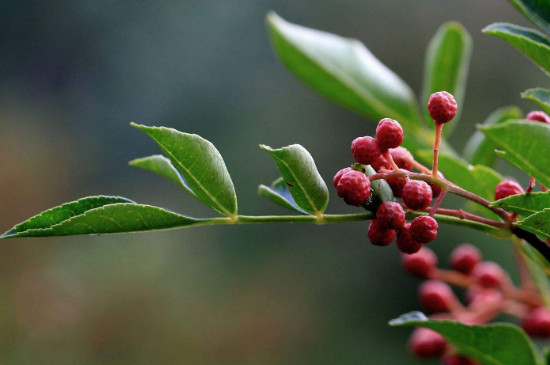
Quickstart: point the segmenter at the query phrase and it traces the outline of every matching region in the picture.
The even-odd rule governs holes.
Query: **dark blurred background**
[[[264,25],[265,13],[273,9],[289,21],[359,39],[418,93],[421,87],[425,47],[441,23],[454,19],[465,25],[474,38],[474,50],[461,124],[449,142],[460,150],[478,123],[497,107],[514,104],[527,111],[534,106],[520,99],[519,92],[548,82],[536,67],[506,44],[479,31],[494,20],[529,25],[505,0],[444,0],[354,1],[350,0],[182,1],[90,1],[0,1],[0,186],[2,231],[44,209],[88,195],[115,194],[202,218],[214,214],[175,186],[154,175],[128,166],[128,160],[159,152],[157,146],[142,133],[128,126],[130,121],[167,126],[202,135],[214,143],[223,155],[238,192],[240,213],[249,214],[282,214],[286,211],[256,196],[257,185],[270,182],[279,175],[271,158],[257,147],[262,142],[276,147],[299,142],[311,152],[324,179],[329,182],[334,172],[351,162],[349,143],[354,137],[373,133],[375,124],[319,97],[285,70],[272,53]],[[409,329],[390,329],[386,322],[404,312],[417,309],[416,290],[419,281],[406,275],[399,266],[400,256],[395,248],[378,249],[367,243],[365,222],[330,226],[286,225],[193,228],[188,230],[107,236],[8,240],[0,245],[0,364],[417,364],[405,351]],[[434,247],[444,267],[449,251],[460,242],[476,242],[488,258],[513,268],[509,244],[475,232],[444,226]],[[354,212],[340,201],[331,187],[330,212]],[[510,175],[517,172],[501,162],[500,170]]]

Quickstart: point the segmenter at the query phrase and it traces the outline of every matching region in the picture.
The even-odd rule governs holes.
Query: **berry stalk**
[[[441,141],[441,139],[443,124],[440,124],[436,123],[435,130],[436,133],[435,138],[433,150],[432,176],[432,178],[436,179],[437,178],[438,166],[438,160],[439,152]]]

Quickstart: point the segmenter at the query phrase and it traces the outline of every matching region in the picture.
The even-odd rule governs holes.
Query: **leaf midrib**
[[[285,166],[303,192],[311,207],[313,208],[315,215],[317,215],[321,213],[311,199],[307,191],[303,186],[300,181],[293,172],[292,170],[286,162],[274,154],[272,154],[273,157],[279,161],[281,161]]]
[[[223,207],[215,197],[208,192],[199,180],[197,180],[193,174],[191,174],[189,170],[183,165],[179,161],[170,150],[168,150],[164,144],[156,138],[154,138],[155,140],[161,147],[164,151],[166,153],[172,157],[178,166],[180,166],[195,182],[201,189],[203,193],[205,193],[216,205],[222,212],[228,216],[233,216],[234,214]]]

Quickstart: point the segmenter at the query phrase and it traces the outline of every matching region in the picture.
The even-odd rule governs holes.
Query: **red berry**
[[[445,352],[447,344],[446,340],[438,333],[432,330],[425,328],[417,328],[412,334],[409,341],[409,350],[416,356],[422,358],[426,358],[439,357]]]
[[[410,152],[406,148],[402,147],[396,147],[398,148],[393,148],[389,150],[391,156],[394,161],[399,168],[411,171],[413,166],[411,161],[414,161],[414,158]]]
[[[481,252],[474,246],[467,244],[462,244],[455,249],[452,253],[449,260],[451,266],[453,270],[460,272],[464,274],[469,275],[482,258]]]
[[[400,124],[396,121],[389,118],[385,118],[380,121],[376,129],[376,137],[382,150],[386,150],[390,148],[395,148],[401,145],[403,138],[403,130]]]
[[[448,312],[456,304],[457,300],[450,286],[442,281],[436,280],[427,280],[419,288],[419,298],[422,305],[428,312],[435,313]]]
[[[520,194],[524,193],[524,189],[516,182],[511,180],[506,180],[501,182],[496,186],[495,191],[495,195],[494,200],[502,199],[512,195]]]
[[[333,179],[333,185],[334,185],[336,189],[339,181],[341,177],[346,173],[352,170],[350,167],[346,167],[346,168],[339,170],[335,175]]]
[[[368,231],[368,237],[370,241],[373,245],[380,246],[386,246],[390,244],[393,240],[395,236],[395,231],[391,229],[386,229],[381,227],[377,219],[373,219],[370,223]]]
[[[450,355],[442,357],[442,364],[445,365],[478,365],[478,362],[472,359],[460,355],[454,354],[455,355]]]
[[[457,104],[453,96],[449,93],[445,91],[441,91],[432,94],[429,98],[428,103],[428,108],[430,115],[436,124],[443,124],[448,122],[452,120],[456,114],[457,108]]]
[[[542,338],[546,338],[550,337],[550,310],[544,307],[538,307],[529,312],[522,324],[522,326],[526,333],[534,337]]]
[[[538,121],[544,123],[550,124],[550,116],[544,112],[542,111],[532,111],[524,118],[527,120],[534,121]]]
[[[381,155],[381,149],[377,140],[369,136],[359,137],[354,140],[351,145],[352,154],[357,162],[362,164],[369,165],[375,162]]]
[[[432,199],[432,190],[426,182],[422,181],[414,180],[409,180],[404,187],[402,195],[403,196],[403,200],[407,207],[413,210],[420,210],[425,209],[431,205]]]
[[[403,209],[399,203],[393,202],[385,202],[379,206],[376,213],[376,219],[379,223],[382,228],[395,229],[400,229],[405,223],[405,213]]]
[[[429,278],[435,269],[437,262],[437,257],[433,251],[428,248],[423,247],[416,253],[408,255],[409,254],[402,254],[402,263],[406,271],[415,276],[423,278]]]
[[[401,228],[397,233],[397,238],[396,242],[398,249],[402,252],[406,254],[413,254],[417,252],[422,248],[422,244],[413,240],[410,234],[410,224],[406,224],[405,227]]]
[[[427,243],[431,242],[436,238],[437,234],[438,224],[436,220],[432,217],[428,216],[421,216],[414,218],[412,222],[411,221],[410,231],[412,239],[418,242],[423,243]]]
[[[371,167],[377,171],[378,172],[383,169],[385,169],[389,170],[393,167],[391,165],[382,154],[376,161],[371,164]]]
[[[347,204],[357,206],[361,206],[367,199],[371,193],[370,181],[364,173],[354,170],[350,170],[342,175],[337,185],[337,190],[338,196],[344,199]]]
[[[497,264],[493,262],[486,261],[478,264],[471,273],[476,279],[478,284],[482,286],[487,288],[492,287],[501,287],[507,277],[503,269]]]
[[[392,190],[394,196],[398,198],[402,198],[403,190],[408,181],[407,178],[403,177],[389,177],[384,180],[389,184],[389,185]]]

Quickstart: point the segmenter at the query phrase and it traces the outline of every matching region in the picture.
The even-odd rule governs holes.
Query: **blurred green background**
[[[128,166],[130,159],[160,152],[153,142],[129,125],[129,121],[167,126],[202,135],[216,145],[224,157],[238,192],[240,213],[249,214],[282,214],[286,211],[256,196],[257,185],[273,181],[279,174],[270,156],[257,148],[260,142],[276,147],[299,142],[311,152],[323,177],[328,183],[335,172],[352,161],[348,143],[357,136],[373,133],[376,125],[322,98],[301,84],[280,65],[272,53],[264,25],[265,13],[273,9],[289,21],[359,39],[382,61],[420,92],[426,44],[441,23],[454,19],[465,25],[474,38],[474,49],[461,124],[449,142],[460,150],[476,125],[497,107],[514,104],[526,111],[535,107],[519,98],[520,91],[548,82],[534,65],[503,42],[479,32],[486,25],[497,20],[529,25],[505,0],[424,0],[374,1],[370,0],[160,1],[84,1],[0,1],[0,198],[0,222],[3,230],[47,208],[88,195],[115,194],[202,218],[214,214],[175,186],[154,175]],[[405,349],[409,330],[388,328],[387,321],[404,312],[417,309],[416,288],[420,281],[405,275],[399,264],[400,256],[395,248],[374,248],[367,242],[365,222],[326,226],[300,225],[269,225],[197,228],[153,233],[3,241],[0,250],[0,364],[417,364]],[[456,244],[469,241],[479,245],[487,257],[514,269],[508,244],[471,231],[445,226],[433,246],[445,267],[448,253]],[[355,212],[338,200],[332,186],[329,212]],[[498,166],[505,174],[516,174],[524,185],[526,178],[502,162]]]

